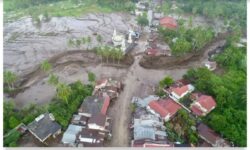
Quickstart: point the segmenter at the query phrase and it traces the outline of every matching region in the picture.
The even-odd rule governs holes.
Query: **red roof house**
[[[191,104],[191,109],[194,114],[198,116],[204,116],[208,114],[210,112],[216,107],[216,103],[214,99],[210,96],[204,95],[198,95],[200,96],[196,96],[196,101]]]
[[[160,25],[163,27],[171,29],[176,29],[178,25],[176,20],[174,18],[170,17],[165,17],[161,19],[160,20]]]
[[[160,117],[166,121],[168,121],[180,108],[181,110],[181,106],[178,104],[173,100],[169,98],[170,99],[155,101],[151,101],[148,106],[147,109],[152,113],[159,116]]]
[[[186,85],[174,87],[171,87],[166,91],[172,99],[177,100],[181,99],[182,98],[187,94],[192,92],[194,90],[194,86],[190,84]]]

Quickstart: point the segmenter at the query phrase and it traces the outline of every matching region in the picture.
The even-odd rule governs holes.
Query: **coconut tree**
[[[96,39],[99,44],[99,46],[102,42],[102,36],[98,34],[96,37]]]
[[[40,68],[46,73],[50,71],[52,67],[52,65],[47,61],[49,60],[46,60],[42,62]]]
[[[9,89],[13,89],[14,87],[14,83],[16,82],[17,78],[16,74],[10,71],[4,71],[4,83],[7,84]]]
[[[92,40],[90,36],[88,36],[86,41],[88,45],[88,48],[86,49],[89,49],[89,47],[91,44]]]
[[[123,57],[124,56],[122,50],[120,49],[119,48],[117,52],[118,64],[120,64],[120,61]]]
[[[110,48],[107,46],[105,46],[103,52],[103,54],[106,59],[107,63],[109,63],[109,59],[108,61],[110,54]]]
[[[67,104],[68,104],[68,99],[72,91],[70,87],[70,86],[67,85],[63,83],[59,83],[57,86],[57,98],[58,98],[63,101]]]
[[[58,78],[59,77],[53,74],[52,73],[49,77],[48,83],[49,83],[50,85],[57,86],[59,82]]]

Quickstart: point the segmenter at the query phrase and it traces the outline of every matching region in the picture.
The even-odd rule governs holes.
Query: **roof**
[[[179,96],[180,96],[188,91],[188,85],[184,85],[184,86],[173,88],[172,92],[173,92]]]
[[[107,84],[108,80],[106,79],[100,79],[102,80],[97,80],[96,82],[96,86],[105,86]]]
[[[85,98],[78,111],[80,113],[85,113],[93,115],[100,113],[104,102],[104,98],[101,96],[89,96]]]
[[[110,98],[107,94],[105,97],[105,98],[101,111],[102,114],[105,115],[106,115],[106,113],[110,103]]]
[[[146,143],[142,146],[145,147],[173,147],[173,145],[169,144],[158,144],[150,143]]]
[[[180,109],[181,109],[181,106],[178,104],[173,100],[169,98],[165,100],[153,101],[149,103],[149,107],[159,114],[160,114],[161,117],[166,117],[168,114],[170,118],[172,116]]]
[[[155,131],[153,127],[146,127],[140,126],[136,126],[134,129],[134,140],[144,139],[148,139],[146,138],[150,139],[155,140]]]
[[[82,130],[82,127],[77,125],[70,124],[66,131],[65,131],[63,135],[62,142],[65,144],[74,144],[78,133]]]
[[[201,106],[205,108],[209,111],[211,111],[212,108],[216,106],[216,102],[215,101],[211,96],[203,95],[199,97],[197,101]]]
[[[196,115],[198,116],[202,116],[203,114],[203,113],[196,105],[192,105],[191,108],[192,112]]]
[[[164,17],[160,19],[160,25],[164,27],[172,29],[176,29],[177,27],[177,22],[174,18],[170,17]]]
[[[133,97],[132,100],[132,102],[137,104],[138,106],[142,107],[146,107],[151,101],[155,101],[159,99],[159,97],[155,95],[150,95],[142,99],[137,97]]]
[[[34,135],[42,142],[46,140],[49,136],[54,134],[61,129],[61,126],[56,122],[55,122],[53,114],[49,113],[46,113],[39,116],[32,122],[28,125],[28,130]]]
[[[106,120],[106,115],[101,114],[103,113],[99,113],[97,114],[96,114],[92,116],[91,117],[88,122],[89,124],[93,124],[93,123],[98,125],[101,126],[105,126]]]
[[[202,123],[200,124],[199,124],[197,128],[199,136],[204,139],[204,140],[210,144],[212,144],[214,146],[225,147],[229,147],[230,145],[228,141],[226,141],[220,137],[217,133],[204,124]]]
[[[78,137],[79,141],[83,143],[85,147],[99,147],[103,146],[103,141],[105,136],[101,131],[93,129],[89,129],[85,128],[78,134]]]

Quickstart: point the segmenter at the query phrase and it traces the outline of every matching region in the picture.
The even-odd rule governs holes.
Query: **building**
[[[197,116],[205,116],[210,112],[216,107],[216,103],[214,99],[213,98],[213,97],[206,95],[194,93],[193,95],[192,93],[192,100],[194,100],[194,101],[191,105],[191,109],[194,115],[195,114]]]
[[[100,113],[102,109],[104,102],[104,100],[105,98],[101,96],[88,96],[90,97],[86,97],[78,110],[78,114],[86,117],[91,117],[93,115]]]
[[[208,61],[204,63],[204,66],[210,70],[211,71],[215,70],[217,66],[217,63],[216,62]]]
[[[34,121],[30,123],[27,127],[29,132],[36,137],[39,141],[44,142],[50,137],[52,136],[54,138],[61,133],[61,126],[56,122],[54,117],[53,114],[49,113],[44,113],[46,114],[42,114],[36,118],[35,119]]]
[[[222,138],[220,136],[207,126],[205,124],[201,123],[202,124],[199,124],[197,128],[199,137],[206,141],[206,142],[210,144],[214,147],[230,147],[230,143]]]
[[[105,115],[104,115],[101,113],[97,114],[96,114],[91,117],[88,122],[88,127],[89,129],[93,129],[103,131],[109,133],[111,132],[108,130],[109,126],[111,126],[110,122],[107,120],[110,120],[110,118],[109,118]]]
[[[93,95],[103,96],[103,93],[105,93],[109,96],[111,100],[117,98],[122,89],[122,83],[119,81],[114,80],[110,78],[107,78],[103,79],[96,81],[95,90],[94,88]]]
[[[170,17],[164,17],[160,19],[160,26],[165,28],[172,29],[177,29],[178,25],[176,20],[174,18]]]
[[[85,116],[76,114],[74,114],[71,120],[71,123],[75,125],[86,126],[87,126],[88,120],[89,118]]]
[[[143,139],[139,140],[132,140],[131,143],[131,147],[174,147],[174,144],[170,143],[166,141],[155,141],[151,139]]]
[[[133,136],[134,140],[150,139],[156,141],[165,141],[167,140],[167,136],[165,131],[163,130],[159,130],[153,127],[143,126],[135,126],[134,129],[134,138]]]
[[[165,129],[164,124],[164,122],[157,117],[155,117],[155,116],[151,114],[146,114],[148,115],[143,115],[139,117],[141,118],[134,118],[134,123],[133,127],[140,126],[154,127],[159,128]]]
[[[78,147],[102,147],[105,145],[103,145],[104,143],[105,133],[102,131],[97,130],[93,129],[84,128],[78,133],[77,138],[77,140],[76,140],[78,144]]]
[[[159,97],[155,95],[150,95],[142,99],[138,97],[133,97],[132,99],[132,103],[136,104],[136,106],[145,108],[146,107],[147,107],[150,102],[153,101],[159,100]]]
[[[177,111],[182,108],[182,107],[173,100],[169,98],[165,100],[154,101],[150,102],[148,106],[147,105],[147,110],[151,113],[157,116],[158,117],[162,118],[165,121],[171,120],[169,119],[174,116]]]
[[[172,99],[177,101],[185,96],[190,93],[194,91],[194,89],[195,89],[193,85],[189,84],[185,85],[175,86],[172,86],[168,89],[164,91],[167,92]]]
[[[76,146],[76,141],[78,133],[84,128],[81,126],[70,124],[65,132],[64,132],[62,140],[62,143],[67,146]]]

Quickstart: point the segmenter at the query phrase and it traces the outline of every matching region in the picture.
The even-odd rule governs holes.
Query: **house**
[[[153,116],[155,115],[149,114],[147,115],[143,115],[139,117],[141,118],[134,118],[134,123],[133,127],[139,126],[143,126],[154,127],[165,129],[164,124],[164,122],[159,119],[160,118]]]
[[[159,141],[163,140],[163,141],[167,139],[167,136],[165,131],[159,130],[153,127],[143,126],[135,126],[134,129],[134,140],[146,139],[150,139],[155,141]]]
[[[78,133],[84,128],[81,126],[70,124],[65,132],[64,132],[62,140],[62,143],[67,146],[76,146],[76,141]]]
[[[103,147],[104,142],[105,134],[103,131],[92,129],[84,128],[78,133],[77,138],[78,147]]]
[[[97,96],[93,95],[95,96],[90,96],[86,97],[78,110],[78,114],[86,117],[91,117],[93,115],[97,114],[101,112],[104,101],[104,97],[100,96]]]
[[[173,100],[169,98],[164,100],[154,101],[150,102],[148,106],[147,105],[147,110],[151,113],[157,116],[158,117],[162,118],[164,121],[168,121],[171,117],[173,117],[178,110],[182,108],[182,107]]]
[[[164,28],[172,29],[176,29],[178,25],[176,20],[174,18],[170,17],[164,17],[160,19],[160,26]]]
[[[195,114],[197,116],[205,116],[210,112],[216,107],[216,103],[214,99],[213,98],[213,97],[206,95],[197,94],[193,94],[192,97],[192,98],[196,98],[193,100],[195,100],[191,105],[191,109],[194,115]]]
[[[35,119],[34,121],[30,123],[27,127],[29,132],[36,137],[39,141],[43,142],[47,139],[52,136],[54,138],[61,133],[61,126],[56,122],[54,117],[53,114],[49,113],[44,113],[46,114],[42,114],[36,118]]]
[[[146,54],[152,56],[171,56],[171,51],[167,49],[165,49],[165,50],[158,47],[156,48],[149,48],[146,50]]]
[[[108,127],[112,125],[109,123],[111,122],[107,121],[111,119],[109,118],[105,115],[101,113],[97,114],[96,114],[91,117],[88,122],[88,127],[89,129],[93,129],[103,131],[109,133],[109,135],[111,135],[110,131],[106,129],[110,128]]]
[[[152,101],[159,100],[159,97],[155,95],[150,95],[142,99],[138,97],[133,97],[132,99],[132,103],[136,104],[136,106],[145,108],[145,106],[146,108],[148,104]]]
[[[230,143],[222,138],[220,136],[207,126],[205,124],[201,123],[202,124],[199,124],[197,128],[198,132],[198,136],[214,147],[230,147]]]
[[[167,90],[165,90],[163,91],[167,92],[172,99],[177,101],[182,98],[186,95],[194,91],[194,89],[195,89],[193,85],[189,84],[185,85],[177,86],[172,86]]]
[[[174,144],[172,144],[166,141],[155,141],[151,139],[143,139],[139,140],[132,140],[131,143],[131,147],[174,147]]]
[[[110,98],[110,99],[114,99],[118,97],[121,90],[122,90],[122,86],[121,82],[114,80],[110,78],[108,79],[103,79],[96,81],[95,90],[94,88],[93,95],[96,95],[100,96],[104,94],[102,93],[107,93]]]
[[[75,125],[86,126],[88,121],[88,117],[82,115],[74,114],[72,120],[71,118],[71,123]]]

